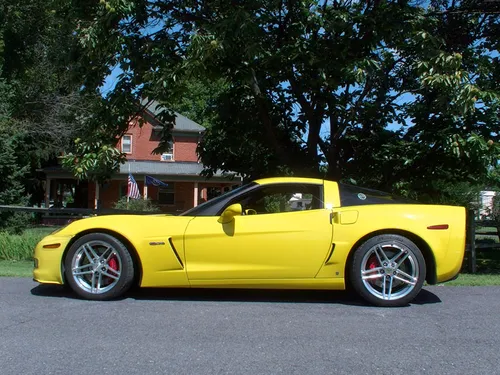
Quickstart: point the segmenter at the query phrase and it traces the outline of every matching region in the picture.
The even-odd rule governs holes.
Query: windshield
[[[227,192],[217,197],[207,201],[180,214],[180,216],[205,216],[216,215],[220,208],[219,206],[224,205],[224,203],[230,200],[235,196],[239,194],[243,191],[248,190],[252,188],[258,184],[252,182]]]

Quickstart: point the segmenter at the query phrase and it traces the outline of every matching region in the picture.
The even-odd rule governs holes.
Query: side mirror
[[[238,216],[242,215],[242,208],[241,204],[233,204],[226,208],[221,215],[218,220],[219,223],[224,224],[230,223],[230,222],[234,220],[234,216]]]

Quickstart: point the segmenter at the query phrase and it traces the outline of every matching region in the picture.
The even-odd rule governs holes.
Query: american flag
[[[131,174],[129,174],[128,179],[128,184],[127,195],[129,198],[138,199],[141,197],[139,192],[139,188],[137,183]]]

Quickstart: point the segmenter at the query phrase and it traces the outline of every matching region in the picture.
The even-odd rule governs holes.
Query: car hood
[[[173,235],[184,233],[186,226],[193,218],[188,216],[156,215],[103,215],[79,220],[72,223],[65,227],[56,234],[59,236],[73,236],[79,233],[89,231],[112,231],[121,234],[124,238],[151,237]]]

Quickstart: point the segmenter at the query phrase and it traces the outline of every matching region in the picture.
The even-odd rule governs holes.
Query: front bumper
[[[63,255],[66,248],[72,237],[70,236],[65,236],[49,235],[40,241],[37,245],[34,252],[34,262],[33,279],[38,282],[52,284],[64,284],[62,272],[63,267]]]

